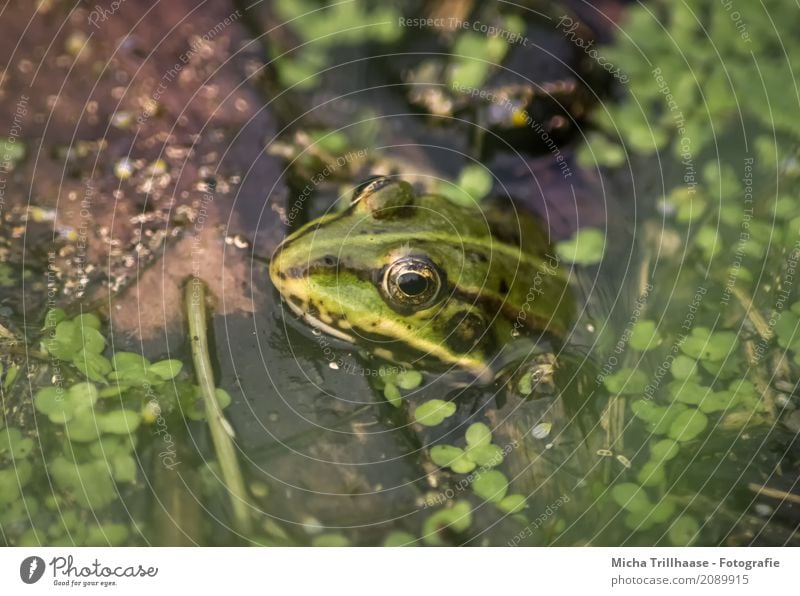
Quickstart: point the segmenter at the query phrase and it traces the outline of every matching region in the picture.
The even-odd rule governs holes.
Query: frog
[[[358,347],[383,360],[419,370],[460,371],[479,383],[489,383],[510,366],[509,353],[534,354],[540,341],[552,346],[566,339],[576,310],[567,272],[554,254],[545,230],[532,216],[503,207],[466,207],[434,193],[416,192],[412,185],[396,176],[371,176],[356,187],[346,208],[310,221],[285,238],[273,252],[268,275],[287,306],[310,327]],[[545,369],[552,370],[552,361],[544,357]],[[532,360],[543,361],[541,354]]]

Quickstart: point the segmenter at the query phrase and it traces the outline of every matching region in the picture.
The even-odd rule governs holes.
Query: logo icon
[[[23,560],[20,566],[20,576],[23,582],[27,584],[33,584],[40,580],[45,571],[45,562],[41,557],[35,556],[29,556]]]

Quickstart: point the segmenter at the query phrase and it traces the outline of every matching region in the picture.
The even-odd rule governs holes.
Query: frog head
[[[524,250],[521,240],[498,236],[484,210],[465,208],[435,194],[416,195],[410,183],[383,175],[368,180],[355,189],[350,205],[342,212],[329,214],[310,222],[285,239],[276,250],[270,264],[270,278],[290,308],[314,328],[363,347],[379,357],[418,368],[460,367],[485,381],[491,377],[490,355],[502,344],[526,330],[564,334],[571,311],[565,276],[549,256]],[[540,248],[547,245],[539,237],[534,244]]]

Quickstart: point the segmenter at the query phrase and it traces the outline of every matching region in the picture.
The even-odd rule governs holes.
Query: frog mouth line
[[[321,320],[291,301],[284,300],[294,314],[302,319],[313,328],[353,345],[358,345],[354,337],[333,326]],[[470,366],[463,363],[461,365],[471,373],[473,377],[483,383],[490,382],[493,378],[493,374],[491,370],[488,366]],[[382,358],[391,362],[401,362],[414,369],[413,365],[406,361],[399,361],[393,351],[383,348],[375,348],[374,352]],[[441,359],[428,353],[426,356],[431,357],[436,361],[443,365],[452,365],[456,362]]]
[[[339,329],[328,324],[303,309],[289,300],[284,300],[284,303],[288,305],[291,310],[313,328],[318,329],[332,336],[352,344],[356,343],[354,337],[345,333]]]

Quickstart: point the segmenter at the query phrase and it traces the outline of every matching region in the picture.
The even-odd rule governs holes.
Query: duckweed
[[[719,331],[713,332],[709,329],[704,327],[694,327],[689,335],[681,345],[681,350],[687,355],[697,360],[716,362],[724,359],[734,351],[738,345],[738,341],[736,333],[729,331]]]
[[[673,459],[680,452],[680,447],[678,443],[671,439],[662,439],[650,445],[651,460],[664,461]]]
[[[624,368],[608,376],[604,380],[604,385],[611,393],[629,395],[642,393],[650,380],[644,371],[639,369]]]
[[[418,406],[414,412],[414,418],[416,422],[425,426],[436,426],[455,413],[456,409],[456,405],[451,402],[447,402],[437,399],[432,399]]]
[[[632,329],[629,341],[629,345],[633,348],[640,351],[645,351],[653,349],[659,346],[661,342],[661,338],[656,329],[655,322],[650,320],[641,320],[636,323]]]
[[[475,480],[472,485],[473,491],[477,496],[486,501],[497,503],[501,502],[506,495],[509,488],[509,482],[505,475],[501,472],[496,470],[490,470],[480,474]]]
[[[421,385],[423,379],[422,375],[419,371],[411,370],[399,372],[396,377],[396,383],[399,388],[406,390],[412,390]]]
[[[137,482],[139,469],[136,452],[137,432],[143,423],[153,424],[160,416],[183,412],[187,418],[204,419],[199,388],[186,379],[181,361],[170,358],[152,363],[137,353],[118,352],[108,359],[103,355],[106,345],[99,318],[93,314],[85,314],[69,319],[61,310],[50,310],[45,317],[43,349],[54,358],[67,363],[53,379],[57,385],[39,388],[33,396],[33,406],[40,419],[38,430],[56,430],[43,434],[42,447],[47,453],[46,475],[33,469],[28,459],[36,446],[36,437],[24,436],[19,429],[12,427],[0,429],[0,524],[9,528],[5,540],[14,545],[61,544],[114,545],[127,543],[131,538],[131,527],[108,519],[116,510],[114,504],[120,497],[120,491]],[[23,509],[20,488],[35,482],[45,482],[49,479],[55,489],[51,496],[42,500],[40,525],[57,510],[65,520],[53,523],[47,531],[24,529],[41,506],[33,494],[26,494]],[[223,407],[231,402],[230,394],[217,388],[218,399]],[[83,518],[86,512],[91,512],[93,522]],[[19,368],[14,366],[11,381]]]
[[[675,546],[690,546],[696,541],[699,530],[699,525],[693,517],[687,515],[683,515],[675,520],[668,530],[668,535],[671,543]]]
[[[317,547],[346,547],[350,545],[350,540],[345,535],[338,533],[331,533],[329,534],[324,534],[317,536],[312,539],[312,546]]]
[[[652,504],[643,488],[636,484],[632,483],[622,483],[614,486],[611,491],[611,495],[614,501],[621,507],[629,512],[638,513],[649,512],[652,507]]]
[[[587,266],[597,264],[602,260],[605,250],[606,236],[604,231],[593,228],[585,228],[576,232],[574,236],[570,239],[557,243],[556,248],[557,255],[566,262],[578,265]]]
[[[518,494],[512,494],[504,497],[497,505],[502,511],[511,514],[521,513],[527,506],[526,496]]]
[[[478,466],[489,468],[497,466],[502,463],[504,456],[503,450],[498,446],[491,443],[492,439],[492,433],[488,426],[482,423],[474,423],[468,427],[465,436],[466,447],[464,449],[450,445],[437,445],[431,448],[431,458],[433,462],[442,467],[448,467],[455,473],[465,474],[470,472]]]
[[[383,546],[388,547],[410,547],[416,545],[416,538],[407,532],[396,531],[389,534],[383,542]]]
[[[464,455],[464,450],[458,447],[450,445],[436,445],[431,448],[430,453],[432,461],[442,467],[448,467],[455,461],[463,457]]]
[[[453,533],[457,534],[462,533],[469,529],[472,523],[472,510],[470,504],[465,501],[457,501],[451,506],[437,511],[428,517],[425,521],[422,528],[422,534],[423,540],[426,544],[434,546],[442,546],[445,542],[441,536],[446,533]]]
[[[403,397],[400,391],[402,389],[407,391],[415,389],[420,386],[423,380],[423,376],[419,371],[411,370],[406,370],[398,371],[392,368],[382,366],[379,372],[379,376],[376,382],[377,388],[382,388],[384,396],[388,403],[397,409],[403,404]]]
[[[492,440],[492,433],[489,427],[482,423],[473,423],[468,428],[465,434],[465,439],[468,445],[472,448],[484,447],[490,445]]]
[[[705,430],[708,424],[708,417],[700,411],[695,409],[690,409],[677,415],[671,424],[667,435],[672,439],[679,442],[692,440]]]
[[[486,168],[478,164],[474,164],[464,167],[455,183],[447,181],[440,183],[437,187],[437,192],[456,204],[464,206],[473,206],[487,196],[492,189],[493,181],[492,176]]]

